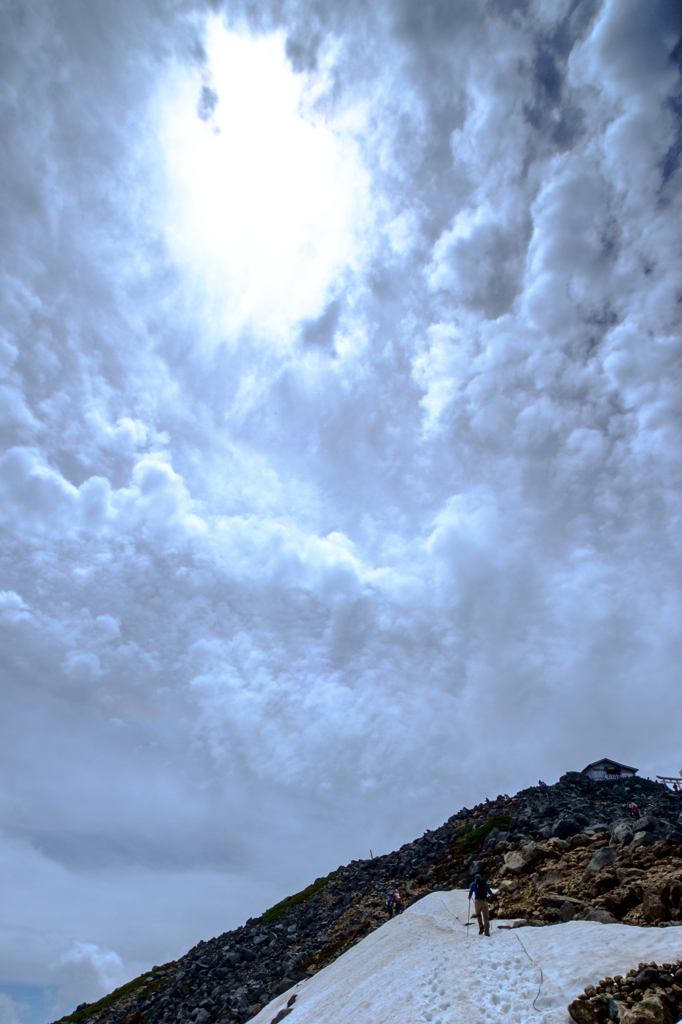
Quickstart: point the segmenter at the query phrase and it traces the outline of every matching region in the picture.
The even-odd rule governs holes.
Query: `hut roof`
[[[613,769],[624,769],[630,772],[637,773],[638,769],[633,767],[622,764],[612,759],[604,758],[591,763],[584,768],[582,773],[585,773],[594,768],[603,768],[604,770]]]

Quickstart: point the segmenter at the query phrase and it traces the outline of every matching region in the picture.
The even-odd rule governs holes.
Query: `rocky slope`
[[[153,969],[92,1005],[84,1005],[61,1021],[76,1024],[158,1024],[245,1021],[302,977],[316,972],[388,919],[384,902],[387,891],[397,887],[408,905],[431,891],[467,886],[476,870],[482,870],[499,890],[491,911],[494,918],[523,918],[530,924],[544,924],[576,918],[665,926],[682,922],[682,795],[645,779],[595,783],[579,773],[567,773],[555,786],[535,787],[457,813],[443,825],[391,854],[343,866],[241,927],[196,946],[177,961]],[[635,822],[627,814],[627,803],[634,798],[643,816]]]
[[[678,960],[674,963],[640,963],[625,974],[601,979],[594,985],[589,985],[581,996],[567,1007],[571,1017],[577,1024],[596,1024],[608,1020],[628,1024],[669,1024],[680,1019],[682,1003],[682,961]]]

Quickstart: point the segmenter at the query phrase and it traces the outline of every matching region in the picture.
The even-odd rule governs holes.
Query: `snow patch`
[[[657,929],[574,921],[540,928],[500,929],[501,920],[492,922],[491,937],[478,936],[476,922],[467,929],[467,892],[458,890],[430,894],[399,917],[386,923],[317,975],[276,998],[253,1019],[253,1024],[269,1024],[295,993],[297,997],[286,1024],[497,1024],[503,1019],[510,1024],[568,1024],[567,1006],[589,984],[625,971],[643,961],[675,961],[681,954],[682,934],[677,928]]]

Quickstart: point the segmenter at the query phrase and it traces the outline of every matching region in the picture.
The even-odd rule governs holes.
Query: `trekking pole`
[[[468,907],[467,926],[466,924],[467,932],[467,940],[468,938],[470,933],[469,932],[470,912],[471,908],[471,898],[469,895],[468,903]]]

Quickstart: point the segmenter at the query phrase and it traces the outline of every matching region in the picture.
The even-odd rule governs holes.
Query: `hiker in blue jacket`
[[[487,881],[478,873],[477,873],[470,887],[469,894],[469,899],[474,898],[474,908],[479,927],[479,934],[484,934],[489,937],[490,933],[489,918],[488,897],[494,895]]]

